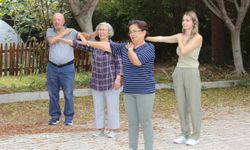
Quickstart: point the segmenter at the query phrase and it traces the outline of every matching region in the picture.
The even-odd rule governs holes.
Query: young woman
[[[177,55],[179,56],[177,64],[172,76],[173,80],[177,103],[177,108],[180,120],[181,128],[181,135],[172,142],[179,144],[195,145],[199,143],[200,132],[201,124],[201,84],[199,70],[199,64],[198,59],[203,40],[201,35],[198,32],[198,28],[199,22],[196,13],[192,11],[189,11],[184,13],[182,20],[182,32],[171,36],[163,36],[147,37],[146,40],[154,42],[174,43],[178,43],[177,51]],[[191,118],[192,128],[193,130],[192,133],[189,124],[189,114]]]

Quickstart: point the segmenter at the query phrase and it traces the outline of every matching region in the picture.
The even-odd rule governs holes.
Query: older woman
[[[145,146],[145,150],[153,150],[153,139],[152,116],[152,112],[155,95],[154,65],[155,55],[155,49],[153,44],[145,42],[145,38],[148,34],[148,27],[145,21],[137,20],[133,20],[128,23],[129,32],[129,36],[131,40],[131,43],[119,43],[103,41],[99,42],[92,41],[88,41],[83,38],[81,44],[100,49],[104,51],[109,52],[116,56],[121,56],[124,69],[124,90],[123,88],[124,96],[125,110],[128,118],[129,136],[129,148],[133,150],[137,150],[138,143],[139,125],[141,125],[144,137]]]
[[[95,118],[95,125],[97,130],[95,134],[92,135],[96,137],[104,135],[105,123],[105,106],[107,103],[108,117],[108,131],[107,136],[111,138],[115,138],[115,130],[120,129],[119,108],[119,100],[121,81],[122,70],[122,66],[121,59],[119,55],[112,55],[111,53],[102,51],[98,49],[80,44],[80,41],[72,41],[64,39],[60,39],[61,41],[71,45],[76,48],[89,52],[92,52],[92,59],[93,61],[91,86],[92,90],[92,94],[94,102]],[[97,40],[109,42],[114,33],[112,26],[109,23],[103,22],[96,26]],[[83,38],[83,34],[79,37]]]
[[[198,29],[199,22],[196,13],[192,11],[188,11],[184,13],[182,20],[182,33],[178,33],[171,36],[165,36],[147,37],[147,41],[170,43],[178,43],[177,52],[179,57],[178,62],[172,76],[173,76],[174,87],[176,95],[178,113],[179,115],[181,127],[181,135],[172,142],[179,144],[195,145],[199,143],[200,132],[201,124],[201,86],[199,69],[198,68],[199,64],[198,60],[199,54],[202,44],[203,39],[201,35],[199,34]],[[189,115],[191,116],[191,120],[193,132],[192,133],[189,124]]]

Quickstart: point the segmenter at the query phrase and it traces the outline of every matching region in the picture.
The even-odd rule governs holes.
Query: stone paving
[[[250,150],[250,111],[239,109],[232,110],[225,108],[221,108],[213,112],[205,112],[203,115],[203,122],[200,143],[195,146],[187,146],[183,144],[178,145],[171,142],[179,133],[179,125],[176,117],[170,120],[159,118],[154,118],[154,146],[155,150]],[[4,136],[0,136],[0,149],[3,150],[69,150],[128,150],[128,137],[127,131],[122,131],[117,134],[116,139],[112,139],[105,137],[92,138],[93,131],[89,132],[57,133],[47,133],[27,135]],[[138,150],[143,150],[143,137],[140,131],[139,143]]]

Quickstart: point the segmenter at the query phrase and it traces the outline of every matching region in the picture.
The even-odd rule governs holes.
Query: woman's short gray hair
[[[113,28],[109,23],[105,22],[103,22],[99,23],[96,27],[95,31],[96,31],[100,28],[100,26],[104,25],[108,27],[108,31],[109,37],[110,38],[114,36],[114,32]],[[97,32],[97,33],[98,33],[99,32]]]

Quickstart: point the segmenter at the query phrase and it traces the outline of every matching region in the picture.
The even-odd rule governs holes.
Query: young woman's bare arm
[[[177,43],[178,41],[178,34],[174,34],[176,35],[168,36],[157,36],[151,37],[151,36],[146,38],[147,41],[156,42],[171,43]]]

